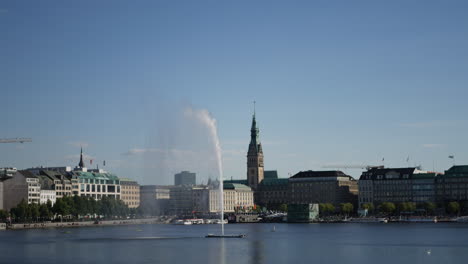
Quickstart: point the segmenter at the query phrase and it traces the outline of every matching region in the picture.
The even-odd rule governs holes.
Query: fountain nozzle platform
[[[204,237],[207,238],[244,238],[247,236],[242,234],[236,235],[222,235],[208,234],[208,235]]]

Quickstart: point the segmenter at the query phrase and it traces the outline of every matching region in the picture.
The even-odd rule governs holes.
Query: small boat
[[[242,234],[236,235],[221,235],[209,234],[204,237],[206,238],[244,238],[247,236]]]
[[[176,225],[192,225],[192,222],[187,220],[177,220],[173,223]]]

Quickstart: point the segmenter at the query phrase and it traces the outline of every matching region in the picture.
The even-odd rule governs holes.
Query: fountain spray
[[[221,218],[222,234],[224,237],[224,207],[223,184],[223,178],[222,155],[222,151],[218,135],[217,128],[216,119],[212,117],[208,111],[204,109],[194,109],[190,107],[185,109],[185,115],[196,120],[207,127],[208,129],[215,148],[216,159],[218,168],[219,180],[219,195]]]

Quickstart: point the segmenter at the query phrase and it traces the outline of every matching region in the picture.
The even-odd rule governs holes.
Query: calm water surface
[[[273,224],[226,224],[226,233],[235,234],[242,233],[248,236],[243,239],[207,239],[203,237],[209,233],[217,233],[220,227],[216,225],[197,225],[187,226],[165,225],[143,225],[96,227],[38,230],[0,231],[0,263],[157,263],[269,263],[378,263],[468,263],[468,224],[428,224],[275,224],[277,232],[272,232]]]

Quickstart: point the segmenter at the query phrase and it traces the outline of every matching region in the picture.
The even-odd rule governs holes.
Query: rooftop
[[[346,174],[341,171],[314,171],[311,170],[307,171],[302,171],[298,173],[291,177],[291,179],[304,178],[309,178],[328,177],[352,177]]]

